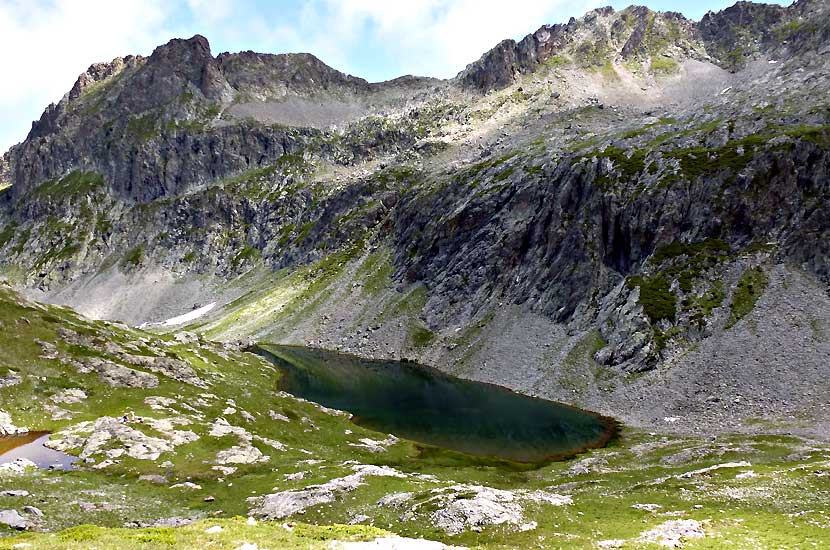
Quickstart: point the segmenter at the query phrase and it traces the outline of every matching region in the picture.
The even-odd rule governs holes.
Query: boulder
[[[21,530],[25,530],[29,528],[30,522],[16,510],[0,510],[0,525],[5,525],[12,529]]]
[[[22,475],[29,469],[34,469],[37,467],[35,463],[30,460],[23,458],[18,458],[11,462],[0,464],[0,475],[8,474],[11,475]]]
[[[15,426],[12,421],[10,414],[4,411],[0,410],[0,436],[16,435],[28,432],[28,428]]]

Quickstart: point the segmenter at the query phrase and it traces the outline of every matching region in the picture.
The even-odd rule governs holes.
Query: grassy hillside
[[[793,437],[734,436],[715,439],[649,434],[627,428],[618,442],[569,461],[540,465],[522,465],[476,458],[402,441],[360,428],[343,415],[277,391],[278,372],[255,356],[190,335],[155,335],[112,324],[85,320],[68,309],[27,302],[7,287],[0,287],[0,379],[0,403],[15,425],[51,431],[58,446],[83,457],[74,471],[27,470],[24,474],[0,473],[2,489],[27,491],[27,496],[0,495],[0,510],[18,510],[28,519],[31,533],[19,534],[0,528],[0,548],[90,548],[238,548],[246,543],[266,548],[324,548],[333,540],[370,539],[388,532],[475,547],[534,547],[595,548],[598,541],[615,540],[611,547],[646,548],[678,532],[687,548],[798,548],[828,541],[830,499],[824,475],[830,465],[830,449]],[[115,379],[145,382],[157,378],[155,387],[113,387],[116,365],[144,373]],[[130,411],[143,421],[126,424],[108,420]],[[26,505],[42,510],[42,519],[23,511]],[[286,527],[284,522],[299,519],[305,523]],[[326,527],[353,522],[363,526]]]

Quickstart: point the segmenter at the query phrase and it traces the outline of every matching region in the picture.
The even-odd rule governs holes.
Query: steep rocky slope
[[[316,345],[374,356],[415,358],[468,377],[508,384],[522,390],[590,407],[637,424],[687,430],[724,428],[724,415],[741,420],[780,417],[786,405],[810,413],[800,429],[826,434],[823,404],[828,350],[830,107],[827,101],[830,26],[826,2],[803,0],[788,8],[742,3],[697,22],[635,6],[619,12],[604,7],[563,25],[546,26],[518,42],[504,41],[449,81],[409,77],[375,85],[338,72],[309,55],[222,54],[214,58],[204,37],[171,41],[146,58],[130,57],[92,66],[60,102],[48,108],[25,141],[10,150],[0,167],[12,186],[0,192],[0,261],[9,280],[39,299],[69,304],[90,315],[136,323],[162,320],[215,301],[219,305],[193,327],[216,339],[254,338]],[[700,407],[711,397],[731,404]]]

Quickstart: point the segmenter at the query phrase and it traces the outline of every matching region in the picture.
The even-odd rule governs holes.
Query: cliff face
[[[59,104],[50,106],[25,141],[3,157],[0,175],[14,185],[0,193],[0,263],[17,284],[84,308],[95,289],[169,278],[185,289],[198,282],[201,295],[143,309],[129,321],[155,320],[183,304],[218,299],[236,322],[261,318],[255,329],[216,334],[298,336],[287,327],[338,319],[332,335],[366,334],[357,348],[381,341],[376,326],[400,327],[387,352],[462,365],[478,356],[454,351],[472,344],[457,339],[513,307],[573,335],[594,331],[601,340],[591,360],[622,373],[671,364],[697,343],[724,333],[747,316],[763,293],[774,265],[802,271],[823,284],[830,282],[830,221],[827,209],[830,138],[828,20],[824,3],[802,1],[789,8],[742,3],[697,22],[636,6],[616,13],[608,7],[562,25],[545,26],[519,42],[504,41],[449,82],[409,77],[376,85],[338,72],[310,55],[212,54],[204,37],[170,41],[147,58],[129,57],[91,66]],[[357,316],[336,308],[355,299],[372,314]],[[98,312],[126,318],[135,301]]]

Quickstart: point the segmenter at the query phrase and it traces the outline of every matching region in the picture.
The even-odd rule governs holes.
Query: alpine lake
[[[421,443],[474,455],[524,463],[537,463],[569,457],[587,449],[604,446],[616,432],[618,424],[612,419],[555,402],[522,395],[499,386],[452,377],[435,369],[408,362],[374,361],[335,352],[299,347],[261,344],[253,349],[281,370],[279,389],[323,406],[351,413],[353,422],[364,427]]]

